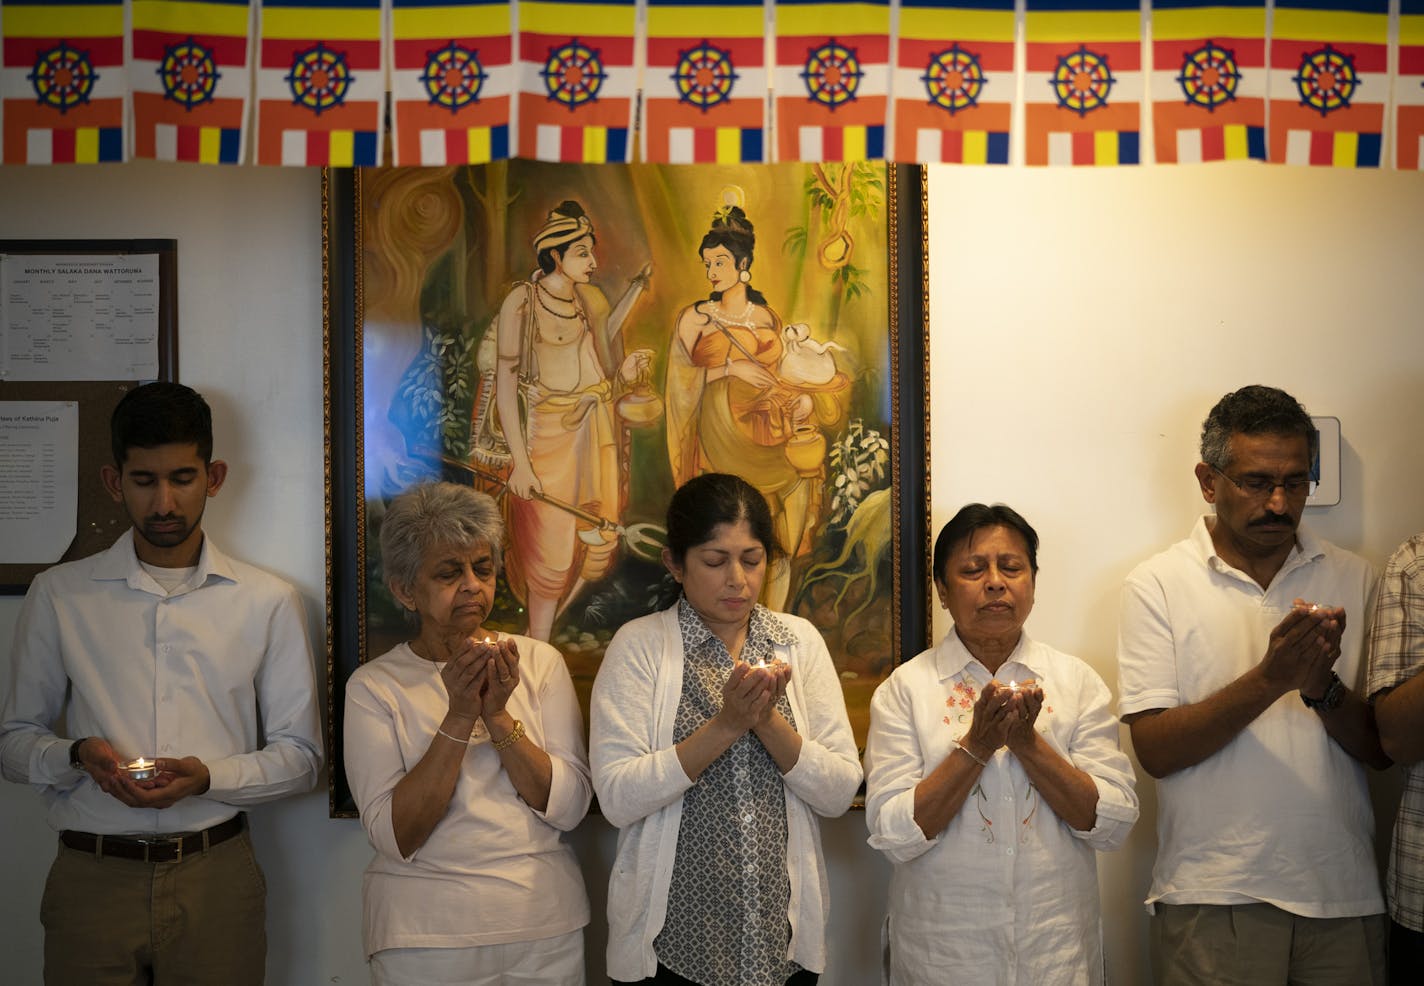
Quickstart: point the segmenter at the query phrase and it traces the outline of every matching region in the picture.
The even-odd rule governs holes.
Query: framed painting
[[[769,570],[763,603],[810,619],[822,632],[839,671],[857,740],[864,743],[871,693],[897,663],[925,646],[929,627],[927,476],[925,185],[920,168],[896,165],[581,166],[509,161],[474,168],[330,170],[323,177],[328,662],[332,813],[355,813],[342,766],[343,685],[356,667],[411,636],[383,577],[378,534],[386,504],[410,484],[435,479],[473,485],[499,502],[508,531],[496,600],[486,627],[549,640],[563,653],[585,706],[607,642],[623,622],[673,603],[678,590],[661,563],[666,505],[677,484],[703,471],[737,472],[768,496],[786,557]]]

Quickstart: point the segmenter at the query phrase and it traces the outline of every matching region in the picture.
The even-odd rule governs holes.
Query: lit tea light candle
[[[1015,680],[1011,680],[1008,686],[1010,690],[1014,692],[1018,692],[1020,688],[1019,684]]]
[[[141,757],[127,763],[125,767],[132,781],[144,781],[153,779],[156,774],[156,761]]]

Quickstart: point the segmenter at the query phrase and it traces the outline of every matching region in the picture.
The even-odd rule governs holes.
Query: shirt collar
[[[962,674],[971,664],[984,668],[968,650],[952,627],[935,649],[936,670],[940,681]],[[1037,645],[1026,632],[1021,630],[1019,642],[1002,665],[1017,664],[1028,668],[1039,681],[1043,679],[1045,671],[1039,659],[1040,651]]]
[[[1325,553],[1323,543],[1303,521],[1297,527],[1295,533],[1296,542],[1283,564],[1278,575],[1322,558]],[[1203,563],[1215,571],[1239,571],[1218,554],[1207,525],[1212,515],[1203,515],[1193,528],[1189,539]]]
[[[134,533],[131,527],[108,549],[97,557],[92,576],[96,580],[125,581],[130,588],[161,595],[167,595],[143,568],[138,559],[134,545]],[[190,585],[196,588],[205,585],[213,578],[232,582],[239,581],[231,560],[215,545],[210,535],[205,532],[196,571]]]
[[[795,643],[795,637],[789,626],[770,610],[758,603],[754,607],[749,619],[748,638],[765,638],[773,645],[788,647]],[[693,647],[699,647],[714,635],[684,595],[679,598],[678,613],[679,626],[687,643]]]

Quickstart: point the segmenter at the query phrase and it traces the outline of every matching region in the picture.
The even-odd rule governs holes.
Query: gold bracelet
[[[503,739],[493,742],[492,747],[497,752],[501,752],[518,742],[526,735],[524,726],[521,720],[516,719],[513,729]]]
[[[439,735],[456,742],[468,746],[470,741],[469,738],[462,739],[445,731],[441,728],[437,727],[437,734]]]
[[[962,739],[955,741],[957,747],[963,751],[974,761],[984,768],[987,768],[988,764],[986,760],[982,759],[969,749]]]

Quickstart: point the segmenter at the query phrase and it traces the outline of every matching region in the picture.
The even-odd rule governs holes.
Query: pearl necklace
[[[755,328],[757,323],[753,316],[754,305],[750,300],[740,315],[734,316],[724,310],[719,302],[713,301],[708,304],[708,314],[714,319],[722,324],[748,328]]]

